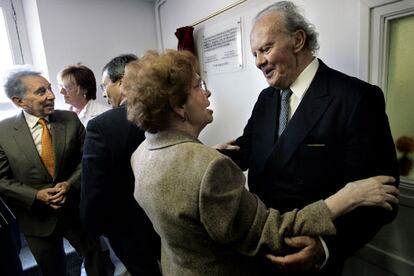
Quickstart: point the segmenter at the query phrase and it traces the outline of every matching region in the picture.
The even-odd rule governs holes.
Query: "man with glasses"
[[[126,109],[126,98],[121,90],[122,78],[124,74],[125,67],[128,63],[138,59],[135,55],[129,54],[116,57],[109,62],[103,69],[101,88],[104,96],[112,106],[112,110],[108,111],[93,119],[88,123],[85,141],[82,170],[81,218],[86,228],[96,236],[104,235],[108,239],[113,250],[131,275],[161,275],[158,265],[158,260],[160,256],[160,240],[147,216],[134,199],[134,178],[130,163],[131,155],[145,138],[143,130],[127,120]]]
[[[102,71],[102,83],[100,84],[101,90],[102,88],[103,97],[107,99],[108,103],[114,108],[124,105],[126,100],[126,96],[121,91],[122,78],[126,64],[132,61],[137,60],[136,56],[132,54],[128,54],[124,55],[121,55],[112,59],[110,62],[105,65]]]

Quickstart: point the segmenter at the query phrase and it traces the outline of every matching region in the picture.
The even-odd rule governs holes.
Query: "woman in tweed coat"
[[[213,120],[213,111],[208,109],[210,93],[198,74],[196,59],[188,52],[169,51],[164,54],[149,53],[136,62],[130,63],[127,67],[123,82],[123,88],[128,98],[128,118],[146,130],[146,138],[133,155],[131,161],[136,180],[135,197],[147,214],[161,238],[162,248],[161,264],[163,275],[256,275],[252,256],[270,252],[283,255],[283,240],[284,236],[306,235],[313,236],[334,235],[335,231],[332,221],[336,217],[361,205],[379,206],[390,209],[388,202],[398,202],[395,196],[399,192],[392,186],[383,184],[394,180],[390,177],[382,176],[360,181],[356,190],[354,183],[350,183],[342,190],[330,197],[307,206],[303,209],[280,214],[277,210],[267,209],[257,196],[248,192],[244,187],[245,181],[243,173],[231,160],[214,149],[203,145],[197,138],[202,129]]]

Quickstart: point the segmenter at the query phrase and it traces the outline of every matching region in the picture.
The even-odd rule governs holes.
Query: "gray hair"
[[[41,76],[41,72],[37,70],[26,65],[22,65],[14,68],[6,73],[4,85],[4,89],[6,94],[9,99],[16,97],[24,98],[26,93],[26,88],[21,79],[27,76]]]
[[[138,59],[136,55],[132,54],[123,54],[125,55],[120,55],[114,58],[104,66],[102,72],[108,71],[107,72],[107,73],[112,82],[114,83],[119,80],[122,79],[123,75],[124,75],[125,67],[129,62],[134,61]]]
[[[269,6],[264,9],[258,13],[254,19],[254,23],[256,22],[265,15],[269,12],[276,11],[282,14],[283,18],[284,16],[285,25],[288,31],[292,33],[299,29],[303,30],[306,35],[305,48],[312,52],[313,55],[318,51],[319,47],[318,39],[318,34],[316,30],[314,25],[309,22],[303,15],[300,10],[298,6],[293,3],[289,1],[280,1]]]

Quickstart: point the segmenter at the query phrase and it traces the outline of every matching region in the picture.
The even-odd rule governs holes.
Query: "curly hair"
[[[80,63],[68,66],[64,68],[58,73],[58,77],[62,82],[66,82],[75,85],[79,85],[81,88],[86,90],[85,96],[87,100],[93,99],[94,101],[96,98],[96,90],[97,92],[96,84],[96,80],[93,71]]]
[[[198,64],[196,58],[191,52],[185,51],[168,50],[164,53],[160,54],[154,51],[147,52],[143,57],[136,61],[130,62],[126,67],[121,89],[127,95],[128,113],[128,120],[132,121],[146,131],[153,133],[166,129],[169,125],[172,112],[172,107],[181,105],[185,103],[192,84],[193,77],[198,71]]]

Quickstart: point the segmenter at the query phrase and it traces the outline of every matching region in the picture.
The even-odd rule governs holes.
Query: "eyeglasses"
[[[205,81],[204,80],[200,80],[200,85],[201,89],[203,89],[205,91],[209,90],[208,89]]]
[[[66,86],[62,84],[58,84],[58,89],[63,93],[65,93],[74,89],[76,86],[71,85],[67,86]]]
[[[208,91],[208,89],[205,81],[201,79],[200,79],[198,84],[193,87],[196,88],[200,88],[205,91]]]

